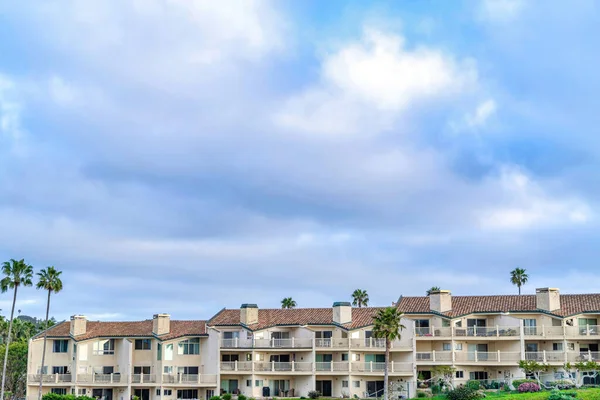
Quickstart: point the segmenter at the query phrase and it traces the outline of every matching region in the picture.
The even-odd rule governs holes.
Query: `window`
[[[263,380],[255,380],[255,387],[262,387],[263,385]]]
[[[165,347],[165,355],[164,359],[169,361],[172,360],[173,360],[173,344],[167,344]]]
[[[464,378],[464,371],[456,371],[455,376],[457,379],[461,379]]]
[[[246,361],[252,361],[252,355],[251,353],[247,353],[246,356]]]
[[[594,326],[597,325],[597,319],[591,318],[579,318],[578,321],[579,326],[584,327],[588,325],[590,326]]]
[[[166,396],[171,396],[172,394],[172,390],[170,389],[164,389],[163,391],[163,395]]]
[[[53,352],[56,353],[67,353],[68,349],[68,340],[54,340],[53,347]]]
[[[77,345],[75,342],[73,345],[73,354],[76,355],[77,353]]]
[[[81,396],[85,396],[87,393],[87,389],[85,388],[79,388],[78,391],[78,395]]]
[[[470,372],[470,379],[473,380],[487,380],[488,378],[488,373],[484,371],[473,371],[475,372]]]
[[[47,373],[48,369],[48,366],[44,366],[43,368],[43,372],[41,372],[41,368],[38,368],[38,374],[42,373],[43,374],[47,374],[48,372]]]
[[[160,388],[158,389],[156,389],[156,396],[161,396],[161,392]]]
[[[563,343],[553,343],[553,351],[563,351]]]
[[[342,388],[348,388],[349,386],[349,382],[346,380],[342,380]]]
[[[427,319],[416,319],[415,322],[416,330],[416,334],[420,336],[429,335],[430,333],[429,327],[430,321]]]
[[[106,366],[102,367],[102,373],[107,375],[115,373],[114,372],[114,367],[112,366]]]
[[[464,350],[463,349],[463,344],[461,343],[455,343],[455,350],[460,351]]]
[[[51,391],[51,393],[61,395],[66,395],[67,393],[67,389],[65,388],[52,388]]]
[[[52,368],[53,374],[66,374],[68,373],[67,369],[69,368],[66,366],[53,366]]]
[[[353,387],[356,388],[360,388],[360,381],[355,381],[357,380],[353,381]]]
[[[239,355],[237,354],[222,354],[221,357],[221,361],[226,362],[232,362],[239,361]]]
[[[247,387],[251,387],[252,385],[252,381],[250,380],[246,380],[246,385]]]
[[[157,345],[157,360],[160,361],[161,361],[162,357],[162,345],[163,344],[159,343]]]
[[[109,355],[114,354],[115,344],[114,339],[108,339],[106,340],[100,340],[93,343],[93,354],[96,355]]]
[[[264,361],[264,354],[260,353],[259,354],[255,354],[256,358],[256,361]]]
[[[552,326],[554,327],[558,327],[562,326],[561,320],[557,319],[552,319]]]
[[[352,361],[360,361],[360,354],[353,353],[352,356]]]
[[[164,366],[164,369],[163,367],[164,374],[172,374],[173,372],[173,366]]]
[[[569,343],[567,343],[567,347],[568,351],[575,351],[575,344],[571,342]]]
[[[137,375],[139,374],[143,374],[148,375],[151,373],[151,367],[149,366],[134,366],[133,373]]]
[[[151,339],[136,339],[135,342],[135,350],[151,350]]]
[[[186,355],[199,354],[200,352],[199,348],[200,349],[199,345],[200,343],[200,339],[198,338],[192,338],[178,343],[178,354],[182,355]]]
[[[458,328],[462,327],[462,320],[460,320],[455,323],[455,327],[460,327]]]
[[[450,320],[444,319],[442,319],[442,327],[448,327],[452,326],[450,324]]]
[[[536,319],[524,319],[523,321],[524,327],[524,331],[525,335],[537,335],[537,331],[536,326],[537,322]]]
[[[450,351],[452,350],[451,343],[443,343],[443,351]]]
[[[177,399],[198,399],[198,390],[196,389],[186,389],[182,390],[177,390]]]
[[[347,361],[349,360],[349,356],[348,353],[342,353],[341,356],[341,360],[343,361]]]
[[[187,366],[185,367],[178,367],[178,372],[179,374],[190,375],[198,375],[199,371],[199,368],[196,366]]]

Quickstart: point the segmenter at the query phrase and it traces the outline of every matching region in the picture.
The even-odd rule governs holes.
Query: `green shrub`
[[[441,393],[441,386],[437,384],[435,384],[431,386],[431,391],[433,395]]]
[[[227,393],[223,395],[222,398],[224,400],[230,400],[232,399],[232,395],[229,393]]]
[[[208,400],[221,400],[221,397],[219,396],[213,396]]]
[[[428,397],[427,393],[422,391],[418,391],[417,394],[417,398],[426,398]]]
[[[467,380],[466,386],[474,390],[475,391],[480,389],[481,385],[479,381],[475,380],[469,380],[468,382]]]
[[[537,385],[537,381],[532,379],[516,379],[512,381],[512,384],[515,389],[516,389],[523,383],[536,383]]]
[[[468,386],[462,386],[451,391],[446,394],[448,400],[475,400],[480,398],[479,393],[474,389]]]
[[[239,394],[237,398],[239,400],[247,400],[247,397],[245,395],[241,394]]]
[[[549,400],[572,400],[577,398],[577,393],[573,392],[560,392],[559,390],[555,389],[553,389],[548,399]]]
[[[311,399],[318,399],[321,395],[321,393],[315,390],[308,392],[308,397]]]
[[[48,393],[42,396],[42,400],[96,400],[92,397],[84,396],[76,396],[71,394],[63,395],[52,393]]]

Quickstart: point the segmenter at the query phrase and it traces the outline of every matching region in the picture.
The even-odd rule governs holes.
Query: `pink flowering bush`
[[[540,391],[540,387],[537,383],[525,382],[527,383],[523,383],[518,386],[518,390],[520,393],[531,392],[536,392]]]

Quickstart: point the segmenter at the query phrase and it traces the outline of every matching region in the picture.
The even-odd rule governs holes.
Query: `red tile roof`
[[[142,321],[114,322],[87,321],[85,334],[73,338],[76,340],[84,340],[101,337],[152,337],[152,320],[146,320]],[[158,337],[162,340],[168,340],[184,336],[195,336],[206,335],[206,321],[194,320],[170,320],[170,333]],[[56,325],[48,330],[48,337],[70,337],[70,322],[66,321]],[[41,337],[40,333],[37,337]]]
[[[497,312],[546,312],[536,308],[536,295],[491,295],[489,296],[452,296],[452,310],[442,314],[449,317],[455,317],[474,313]],[[560,294],[561,309],[549,312],[552,314],[562,317],[579,314],[587,312],[600,312],[600,294]],[[406,313],[430,313],[429,297],[425,296],[417,297],[402,297],[397,308]]]
[[[251,330],[260,330],[275,326],[325,325],[337,325],[333,320],[333,308],[299,308],[297,309],[258,309],[258,323],[246,326]],[[352,308],[352,322],[341,326],[347,329],[356,329],[360,327],[371,325],[374,315],[381,307]],[[240,309],[224,309],[207,322],[209,326],[240,326]]]

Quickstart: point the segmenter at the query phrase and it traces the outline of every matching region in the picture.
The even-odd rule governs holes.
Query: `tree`
[[[8,347],[8,359],[5,355],[6,351],[6,345],[0,345],[0,357],[2,357],[2,362],[7,359],[6,380],[5,378],[6,392],[12,393],[12,398],[25,398],[27,373],[27,362],[28,346],[27,342],[22,341],[11,343]]]
[[[509,274],[511,274],[511,278],[510,280],[512,284],[517,286],[518,288],[519,295],[521,295],[521,287],[527,282],[528,278],[528,276],[525,269],[517,268],[516,268]]]
[[[548,364],[539,363],[534,360],[519,360],[519,368],[521,368],[526,375],[533,375],[537,381],[540,386],[543,387],[540,378],[540,373],[552,371],[555,367]]]
[[[359,307],[368,306],[369,298],[368,294],[366,290],[357,289],[352,293],[353,301],[353,305]]]
[[[441,290],[440,287],[436,286],[431,287],[426,293],[428,297],[431,293],[440,291]]]
[[[292,309],[296,307],[297,305],[297,303],[290,297],[286,298],[284,298],[281,302],[282,309]]]
[[[386,307],[388,308],[379,309],[373,320],[374,324],[372,332],[374,337],[385,339],[385,355],[384,378],[384,400],[389,400],[388,394],[389,392],[389,355],[392,341],[397,340],[401,338],[401,330],[406,328],[401,324],[401,320],[403,313],[394,307]]]
[[[578,362],[572,365],[569,363],[565,364],[564,368],[569,374],[573,379],[576,387],[582,387],[584,377],[582,372],[589,372],[585,377],[589,377],[590,379],[594,379],[598,376],[600,368],[600,364],[592,360]],[[573,369],[575,369],[577,373],[575,379],[570,372]]]
[[[49,317],[50,301],[52,292],[57,293],[62,290],[63,286],[60,276],[62,272],[57,270],[52,266],[50,266],[45,269],[43,269],[38,273],[39,279],[36,288],[48,291],[47,298],[47,304],[45,322],[45,326],[48,326]],[[44,370],[46,348],[47,342],[47,329],[44,330],[42,355],[39,387],[38,396],[38,400],[41,400],[42,394],[42,386]]]
[[[10,289],[14,290],[8,333],[5,350],[5,355],[3,363],[2,378],[2,385],[0,393],[0,400],[4,400],[7,363],[10,344],[13,320],[17,295],[17,293],[19,286],[32,286],[33,269],[32,266],[25,263],[24,259],[19,260],[19,261],[12,259],[2,264],[2,272],[5,277],[0,282],[0,287],[3,294]]]
[[[451,390],[455,389],[454,388],[452,381],[456,370],[457,369],[453,367],[448,365],[441,365],[435,366],[432,370],[433,376],[441,381],[442,385],[440,386],[447,386]]]

